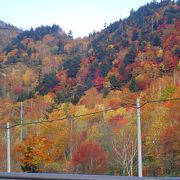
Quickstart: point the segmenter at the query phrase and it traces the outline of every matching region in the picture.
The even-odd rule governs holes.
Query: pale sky
[[[67,32],[72,29],[73,33],[73,37],[81,37],[85,36],[94,31],[99,31],[104,28],[104,23],[110,24],[117,20],[127,18],[131,9],[137,10],[141,6],[153,0],[0,0],[0,20],[11,24],[24,30],[27,29],[34,28],[41,25],[47,25],[58,24],[61,28]]]

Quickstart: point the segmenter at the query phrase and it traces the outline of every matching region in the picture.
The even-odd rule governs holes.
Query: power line
[[[135,104],[124,102],[121,104],[122,105],[114,108],[111,108],[103,110],[90,113],[83,114],[79,115],[74,115],[70,117],[74,118],[77,118],[86,116],[93,115],[101,113],[110,111],[119,109],[121,107],[128,107],[135,108]],[[18,123],[11,126],[10,125],[10,129],[18,126],[21,126],[33,124],[37,124],[52,122],[59,121],[67,119],[67,116],[66,116],[62,118],[53,119],[51,120],[35,121],[27,123]],[[6,129],[6,128],[1,126],[0,128],[2,129]]]
[[[169,99],[155,100],[151,100],[147,102],[149,103],[155,103],[160,102],[173,101],[180,100],[180,98],[171,98],[173,99]]]
[[[115,107],[116,108],[111,108],[103,110],[90,113],[83,114],[79,115],[74,115],[70,117],[74,118],[77,118],[86,116],[93,115],[101,113],[110,111],[119,109],[121,107],[127,107],[136,108],[136,104],[130,103],[125,102],[127,103],[122,103],[121,106]],[[27,123],[22,123],[24,124],[18,123],[13,125],[9,127],[10,129],[15,127],[20,126],[35,124],[47,123],[59,121],[68,119],[67,115],[66,117],[49,120],[37,121],[35,121]],[[147,101],[140,106],[139,108],[140,108],[146,105],[146,104],[153,103],[158,103],[170,101],[175,101],[180,100],[180,98],[172,98],[172,99],[156,100],[151,100]],[[0,129],[7,129],[6,127],[0,126]]]
[[[157,103],[165,102],[170,101],[175,101],[180,100],[180,98],[171,98],[173,99],[169,99],[157,100],[149,100],[142,104],[139,108],[140,108],[146,105],[146,104]]]
[[[15,127],[23,125],[23,126],[26,125],[35,124],[48,123],[52,122],[65,120],[69,118],[66,116],[67,117],[60,118],[49,120],[38,121],[27,123],[19,124],[21,123],[10,126],[10,129]],[[91,115],[99,114],[101,113],[110,111],[119,109],[119,108],[124,106],[119,106],[119,107],[106,109],[104,110],[94,112],[90,113],[89,113],[78,115],[71,116],[71,118],[78,118]]]

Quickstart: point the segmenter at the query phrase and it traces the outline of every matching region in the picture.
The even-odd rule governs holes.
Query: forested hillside
[[[180,100],[180,1],[164,0],[158,3],[154,1],[141,7],[136,11],[132,9],[128,18],[114,22],[99,32],[94,32],[87,37],[74,39],[71,30],[67,35],[58,25],[48,26],[43,26],[21,32],[17,31],[9,32],[10,36],[6,33],[8,38],[0,39],[0,123],[2,129],[0,154],[6,154],[5,127],[7,121],[11,124],[12,167],[13,171],[38,172],[51,172],[123,175],[137,175],[137,141],[136,112],[136,98],[140,98],[141,106],[143,162],[143,174],[147,176],[180,176],[180,157],[179,153],[180,145],[180,114],[179,110]],[[5,171],[6,156],[0,157],[0,171]]]
[[[9,45],[7,44],[11,42],[10,41],[20,33],[23,31],[9,24],[7,24],[0,20],[0,50],[1,50],[7,45]]]

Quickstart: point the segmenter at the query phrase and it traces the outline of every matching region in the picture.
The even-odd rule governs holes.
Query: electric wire
[[[124,102],[119,106],[114,108],[110,108],[99,111],[84,114],[76,115],[71,116],[71,118],[79,118],[81,117],[93,115],[101,113],[110,111],[119,109],[119,108],[123,107],[136,108],[137,110],[136,104],[130,103],[126,103],[128,102],[124,103]],[[48,123],[53,122],[60,121],[68,119],[68,118],[66,115],[65,117],[54,119],[44,120],[40,121],[36,121],[25,123],[18,123],[10,126],[9,129],[11,129],[18,126],[22,126],[34,124]],[[141,108],[147,104],[154,103],[160,103],[170,101],[176,101],[180,100],[180,98],[173,98],[171,99],[155,100],[149,100],[142,104],[139,108]],[[6,129],[8,128],[1,125],[0,128],[1,129]]]

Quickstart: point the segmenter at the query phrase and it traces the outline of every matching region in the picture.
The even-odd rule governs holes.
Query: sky
[[[73,33],[73,37],[83,37],[88,35],[94,31],[99,31],[103,28],[105,23],[109,24],[120,19],[128,17],[131,9],[137,10],[140,6],[144,5],[148,2],[150,2],[153,0],[0,0],[0,20],[13,25],[24,30],[37,27],[43,25],[47,25],[58,24],[67,34],[70,29]]]

